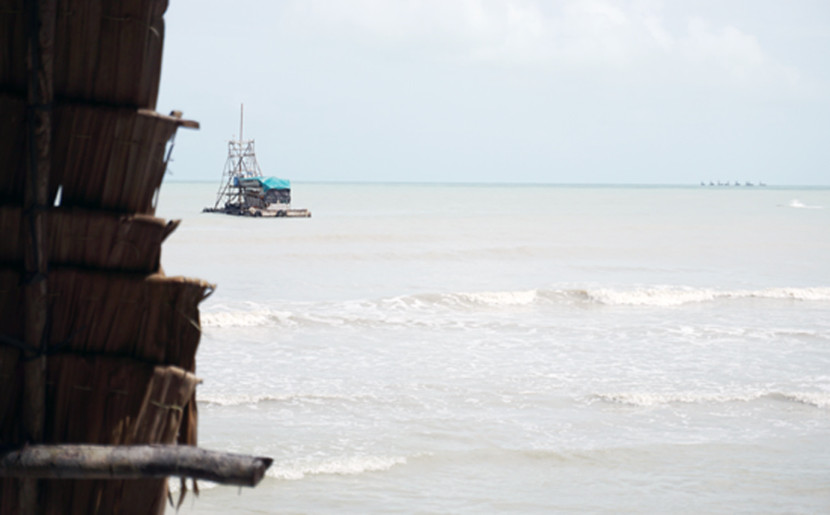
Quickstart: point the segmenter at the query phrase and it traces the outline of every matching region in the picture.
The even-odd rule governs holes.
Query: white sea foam
[[[585,293],[589,299],[600,304],[617,305],[668,307],[694,303],[699,303],[725,299],[746,299],[751,298],[808,301],[830,301],[830,287],[800,288],[770,288],[758,290],[721,290],[701,288],[663,286],[632,289],[628,290],[616,289],[602,289],[590,290]]]
[[[528,290],[526,291],[485,292],[460,294],[460,296],[471,303],[488,306],[515,306],[528,305],[534,303],[538,296],[536,290]]]
[[[200,394],[196,397],[200,404],[209,404],[221,406],[227,406],[250,405],[271,401],[279,401],[286,400],[289,396],[279,396],[260,394],[262,395],[252,394]]]
[[[672,306],[710,301],[718,297],[718,291],[707,289],[680,288],[664,287],[662,288],[648,288],[628,290],[609,289],[605,288],[587,291],[587,295],[590,300],[600,304],[611,305]]]
[[[392,456],[351,456],[330,459],[322,462],[299,462],[287,464],[276,463],[267,471],[266,475],[273,478],[287,480],[299,480],[311,475],[355,475],[370,472],[384,471],[398,465],[405,465],[407,461],[406,457]]]
[[[797,199],[792,199],[787,206],[788,207],[802,209],[823,209],[823,206],[813,205],[807,205],[803,203]]]
[[[830,408],[830,392],[789,392],[791,393],[770,394],[770,397],[774,397],[779,396],[784,400],[804,404],[815,406],[821,408]]]
[[[617,404],[646,407],[673,404],[719,404],[735,402],[750,402],[765,399],[799,403],[821,408],[830,408],[830,392],[789,392],[761,391],[763,392],[729,393],[677,392],[671,393],[627,392],[604,394],[596,394],[592,398],[600,401]]]
[[[361,397],[357,395],[346,395],[319,393],[301,394],[294,394],[290,393],[281,395],[277,394],[200,394],[196,397],[199,403],[210,405],[225,406],[231,406],[252,405],[271,402],[304,402],[318,404],[322,402],[335,401],[352,401],[357,400]]]
[[[266,310],[259,310],[257,311],[219,311],[202,313],[200,318],[202,327],[252,327],[270,325],[275,322],[287,319],[291,314],[283,312],[282,313]]]
[[[665,307],[672,307],[705,302],[750,299],[809,301],[830,301],[830,287],[796,288],[783,287],[754,290],[724,290],[678,286],[648,286],[631,288],[562,289],[435,293],[418,294],[374,300],[313,303],[282,303],[279,310],[257,305],[247,309],[214,309],[201,315],[201,326],[211,328],[280,326],[285,327],[309,326],[372,326],[378,324],[410,323],[419,316],[433,317],[458,311],[469,312],[484,309],[510,308],[548,304]]]

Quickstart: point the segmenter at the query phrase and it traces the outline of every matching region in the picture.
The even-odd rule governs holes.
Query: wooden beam
[[[48,271],[45,229],[49,185],[51,154],[51,114],[53,95],[54,38],[57,0],[34,0],[26,2],[27,66],[27,108],[26,117],[27,161],[23,203],[25,290],[24,341],[33,352],[25,352],[23,399],[22,404],[22,437],[29,442],[40,442],[43,438],[45,411],[46,380],[45,335],[47,324],[47,275]],[[38,483],[32,479],[21,482],[20,513],[39,513],[39,500]]]
[[[268,458],[205,450],[197,447],[181,445],[151,445],[117,446],[70,444],[36,445],[0,453],[0,477],[51,479],[142,479],[174,476],[213,481],[222,484],[254,487],[260,482],[273,460]]]

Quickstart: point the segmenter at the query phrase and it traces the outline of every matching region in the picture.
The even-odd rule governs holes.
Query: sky
[[[698,184],[702,181],[762,182],[772,185],[830,185],[830,2],[819,0],[290,0],[259,1],[171,0],[166,15],[165,41],[158,111],[182,110],[186,118],[200,121],[201,130],[179,129],[166,181],[220,181],[230,140],[239,136],[240,106],[244,104],[244,138],[254,138],[262,172],[296,181],[605,184]]]

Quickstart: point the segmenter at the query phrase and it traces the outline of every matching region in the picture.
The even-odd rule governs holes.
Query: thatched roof
[[[11,0],[0,11],[0,276],[0,400],[0,446],[40,443],[152,444],[196,444],[195,355],[200,336],[198,305],[214,288],[202,280],[165,276],[159,267],[162,242],[177,225],[154,217],[154,201],[165,171],[166,148],[178,127],[199,125],[153,112],[159,86],[166,0],[41,0],[37,1]],[[40,480],[34,487],[20,479],[0,478],[0,513],[16,513],[26,494],[19,494],[21,486],[36,488],[37,512],[151,513],[164,511],[166,480]],[[26,65],[29,49],[36,57]]]

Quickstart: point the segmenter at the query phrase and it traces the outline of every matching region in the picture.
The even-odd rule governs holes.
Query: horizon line
[[[598,182],[524,182],[472,181],[422,181],[404,180],[400,181],[390,180],[298,180],[290,179],[291,183],[306,184],[332,184],[355,185],[398,185],[421,186],[540,186],[567,187],[690,187],[706,189],[752,189],[775,188],[830,188],[830,184],[774,184],[768,183],[747,185],[743,184],[720,184],[682,183]],[[181,179],[165,177],[162,182],[177,183],[198,183],[213,184],[218,181],[203,179]]]

